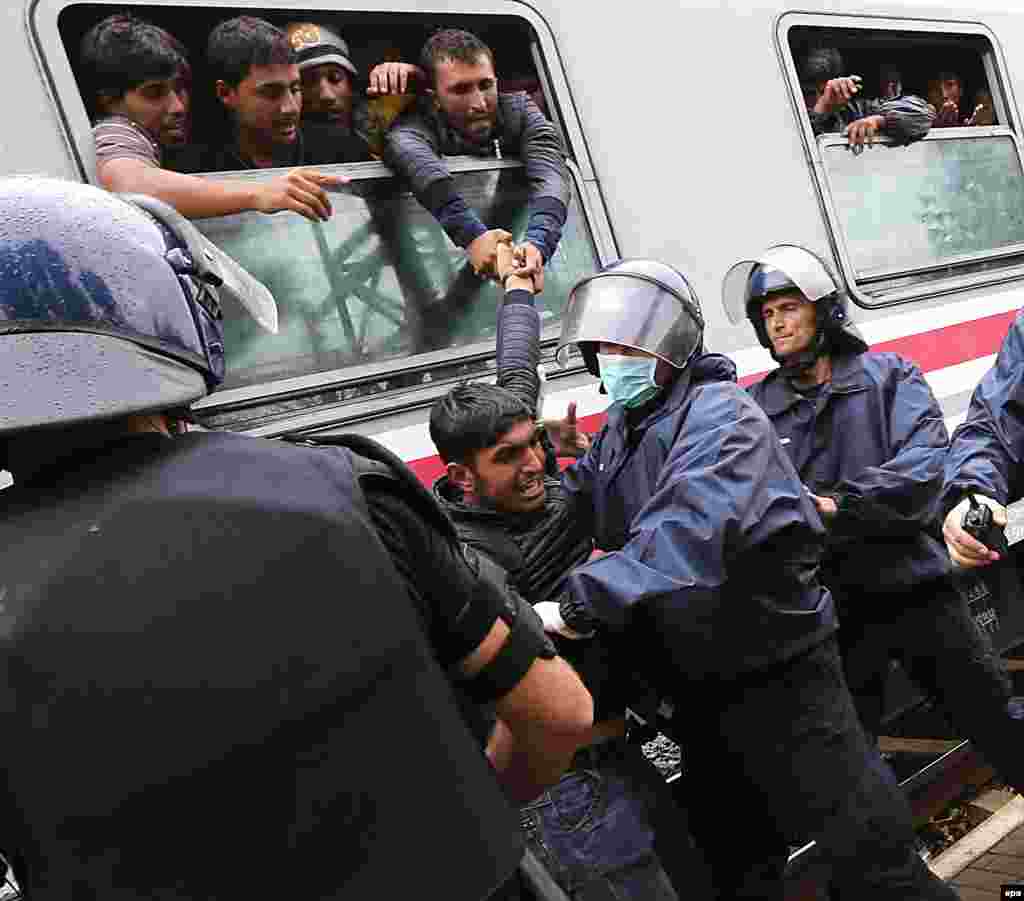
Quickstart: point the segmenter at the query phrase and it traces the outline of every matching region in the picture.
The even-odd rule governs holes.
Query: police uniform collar
[[[870,386],[863,368],[862,353],[841,353],[832,355],[832,391],[842,393],[861,390]]]
[[[760,405],[769,417],[774,417],[786,411],[803,399],[803,395],[793,387],[791,380],[781,367],[767,374],[761,383]],[[867,386],[860,354],[840,354],[831,356],[832,371],[828,389],[830,393],[846,393],[861,390]]]

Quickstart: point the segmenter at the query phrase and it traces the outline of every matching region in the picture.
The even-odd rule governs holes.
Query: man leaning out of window
[[[922,98],[906,94],[890,99],[871,99],[858,96],[862,88],[860,76],[844,74],[845,68],[841,54],[835,47],[813,49],[804,60],[800,73],[801,82],[814,135],[832,132],[846,133],[851,146],[861,147],[866,143],[872,143],[877,136],[884,136],[897,145],[905,145],[921,139],[929,132],[935,116],[935,110]]]

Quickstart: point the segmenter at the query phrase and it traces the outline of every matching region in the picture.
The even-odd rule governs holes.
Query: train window
[[[433,218],[383,165],[372,164],[345,168],[353,183],[332,195],[333,217],[326,223],[312,223],[290,212],[271,216],[248,213],[197,222],[202,231],[270,288],[279,304],[280,333],[269,335],[245,317],[227,317],[228,388],[359,367],[386,373],[392,361],[447,350],[457,355],[462,349],[493,345],[500,288],[475,276],[464,253],[454,246]],[[491,160],[486,168],[473,158],[449,158],[459,191],[489,224],[521,236],[526,224],[528,182],[519,162]],[[563,304],[574,281],[600,267],[582,215],[576,190],[560,245],[546,267],[544,292],[537,299],[546,338],[556,338]]]
[[[350,177],[350,184],[332,194],[334,214],[329,222],[316,225],[292,213],[236,215],[198,222],[201,230],[271,287],[280,308],[280,330],[276,336],[261,334],[243,318],[231,316],[227,324],[228,380],[223,389],[198,405],[210,425],[252,430],[314,410],[337,424],[426,403],[451,380],[493,372],[499,288],[474,276],[466,258],[383,162],[316,167]],[[362,0],[360,10],[301,10],[290,6],[215,6],[201,0],[144,0],[124,6],[63,0],[37,0],[30,23],[69,142],[85,179],[95,180],[89,105],[76,78],[75,64],[82,36],[98,21],[114,12],[130,12],[168,30],[184,44],[191,66],[191,133],[202,144],[223,132],[223,117],[202,61],[207,35],[217,23],[239,14],[259,16],[278,26],[294,21],[317,21],[336,28],[347,41],[361,80],[355,86],[358,105],[366,92],[369,69],[383,60],[416,61],[423,41],[441,27],[465,28],[479,35],[494,51],[500,90],[526,90],[555,124],[565,143],[572,183],[572,197],[561,243],[546,269],[544,294],[538,297],[547,348],[557,337],[561,312],[572,283],[615,256],[614,243],[551,32],[541,17],[514,0],[497,0],[486,14],[452,11],[441,20],[436,14],[389,11],[388,0]],[[447,160],[459,190],[490,227],[504,227],[521,239],[527,220],[528,185],[522,164],[507,158],[452,157]],[[260,169],[243,172],[204,173],[207,178],[268,179],[281,170]],[[377,110],[373,101],[365,104],[371,125]]]
[[[915,271],[946,269],[962,262],[1024,253],[1024,177],[1015,137],[1009,132],[976,137],[972,128],[967,135],[944,131],[893,154],[869,151],[855,156],[840,137],[825,140],[821,148],[827,182],[844,243],[858,283],[870,286]]]
[[[804,137],[844,275],[855,300],[863,306],[878,306],[921,298],[989,281],[1024,276],[1024,171],[1021,164],[1019,125],[998,46],[984,25],[791,13],[780,20],[779,31],[798,124]],[[935,119],[926,137],[907,144],[896,135],[884,136],[880,146],[863,150],[851,148],[839,129],[857,114],[821,116],[821,77],[840,75],[860,76],[859,115],[867,115],[910,96],[931,105]]]

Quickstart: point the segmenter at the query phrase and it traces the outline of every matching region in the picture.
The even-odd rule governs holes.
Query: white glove
[[[943,526],[943,536],[952,561],[955,567],[968,569],[987,565],[999,559],[999,555],[987,548],[961,528],[964,515],[970,507],[970,499],[966,497],[948,513]],[[994,500],[983,495],[974,493],[974,498],[992,510],[994,524],[1005,527],[1007,521],[1007,512],[1005,507]]]
[[[592,637],[595,632],[579,633],[568,627],[561,615],[558,602],[548,601],[535,604],[533,608],[542,621],[546,632],[557,634],[569,639],[580,639]]]

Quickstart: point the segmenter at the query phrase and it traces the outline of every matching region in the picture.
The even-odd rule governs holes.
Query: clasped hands
[[[503,282],[508,277],[512,275],[532,281],[533,293],[538,294],[542,292],[544,277],[543,269],[544,263],[540,250],[530,242],[525,242],[515,245],[511,233],[501,229],[490,229],[473,240],[466,249],[475,274],[482,278],[492,278]],[[511,250],[511,257],[507,256],[505,249]],[[499,260],[499,249],[503,251]]]

